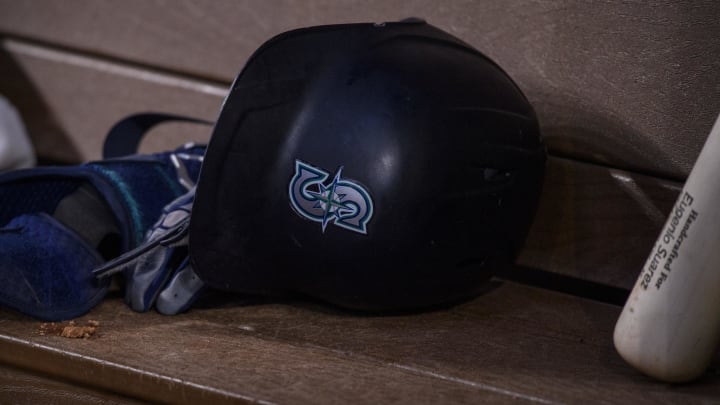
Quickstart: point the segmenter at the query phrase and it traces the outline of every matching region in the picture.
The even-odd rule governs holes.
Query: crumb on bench
[[[94,336],[100,324],[100,322],[96,320],[89,320],[83,325],[77,325],[75,321],[71,321],[64,323],[57,323],[53,322],[40,324],[38,334],[42,336],[49,335],[53,335],[68,338],[79,338],[88,339]]]

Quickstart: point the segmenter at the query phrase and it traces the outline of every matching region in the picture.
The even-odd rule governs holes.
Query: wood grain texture
[[[687,175],[720,108],[720,3],[713,1],[656,0],[649,2],[622,0],[568,0],[553,2],[525,0],[472,2],[464,0],[438,2],[426,0],[394,1],[323,0],[307,1],[168,1],[164,0],[115,2],[90,0],[26,2],[0,0],[0,30],[9,35],[23,37],[93,54],[208,79],[228,84],[254,49],[272,36],[289,29],[317,24],[394,20],[417,15],[467,41],[493,58],[516,79],[537,109],[549,147],[557,153],[619,167],[681,178]]]
[[[138,405],[142,403],[127,397],[91,389],[79,385],[52,379],[17,368],[0,365],[0,404],[35,404],[58,405],[72,404],[85,405]]]
[[[559,158],[551,158],[548,162],[543,191],[537,213],[524,247],[517,261],[520,265],[625,289],[631,289],[680,191],[682,184],[626,171]]]
[[[720,377],[714,368],[695,385],[672,387],[649,380],[625,365],[612,348],[611,332],[620,308],[510,283],[500,283],[481,297],[456,307],[422,314],[371,316],[336,312],[332,308],[299,303],[258,303],[225,301],[220,308],[195,309],[184,315],[172,317],[131,312],[119,298],[107,300],[86,317],[100,322],[97,339],[79,340],[37,335],[38,322],[7,312],[0,312],[0,361],[144,399],[173,403],[252,401],[267,403],[468,403],[488,402],[539,403],[712,403],[720,394]]]
[[[38,155],[44,160],[72,163],[101,158],[102,144],[107,132],[115,122],[131,114],[142,112],[161,112],[177,114],[214,121],[226,92],[225,87],[194,79],[157,72],[150,69],[69,53],[46,47],[6,39],[0,42],[0,91],[17,107],[23,118]],[[142,146],[144,152],[169,150],[189,141],[207,142],[212,127],[201,125],[166,124],[152,130]]]

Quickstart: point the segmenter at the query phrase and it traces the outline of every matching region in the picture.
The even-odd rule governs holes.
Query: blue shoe
[[[109,279],[99,280],[93,275],[93,269],[139,245],[152,225],[161,215],[164,206],[189,190],[197,179],[205,147],[187,146],[171,152],[148,155],[135,155],[92,162],[72,167],[44,167],[0,174],[0,304],[40,319],[54,321],[77,317],[87,312],[103,298],[109,285]]]

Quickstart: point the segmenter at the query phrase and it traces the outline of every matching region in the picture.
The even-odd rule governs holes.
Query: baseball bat
[[[617,322],[614,333],[614,343],[618,352],[627,362],[647,375],[668,382],[684,382],[697,378],[705,371],[713,357],[720,339],[720,115],[714,125],[690,174],[646,262]]]

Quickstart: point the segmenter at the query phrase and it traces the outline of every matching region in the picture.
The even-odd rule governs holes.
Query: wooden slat
[[[76,384],[50,379],[44,376],[34,374],[21,369],[0,365],[0,403],[7,404],[62,404],[95,405],[99,404],[114,405],[138,405],[142,403],[127,397],[86,388]]]
[[[254,49],[270,37],[288,29],[317,24],[395,20],[411,16],[421,16],[481,49],[507,69],[525,91],[537,109],[550,148],[557,153],[619,167],[683,178],[689,171],[720,108],[720,3],[712,1],[655,0],[651,2],[608,0],[592,2],[577,0],[542,2],[527,0],[468,2],[463,0],[443,1],[387,1],[323,0],[299,3],[293,0],[272,1],[136,1],[115,2],[90,0],[26,2],[0,0],[0,32],[144,65],[229,83]]]
[[[518,261],[521,265],[620,288],[630,289],[634,284],[641,268],[670,211],[683,184],[634,173],[552,157],[548,162],[543,192],[536,217]]]
[[[117,298],[106,300],[85,318],[100,321],[97,337],[86,341],[36,335],[40,323],[8,312],[0,312],[0,361],[144,399],[177,403],[247,401],[261,401],[265,403],[473,403],[493,401],[520,403],[708,403],[720,396],[720,376],[713,370],[694,385],[672,387],[649,380],[623,363],[612,347],[611,331],[619,311],[617,307],[505,282],[473,301],[451,308],[417,315],[373,316],[335,312],[332,308],[302,304],[226,302],[218,308],[197,309],[176,317],[133,313]]]
[[[54,49],[6,39],[0,43],[0,92],[15,105],[23,117],[37,153],[42,160],[72,163],[100,158],[105,134],[115,122],[131,114],[142,112],[166,112],[214,121],[226,93],[226,88],[208,82],[160,73],[153,70],[65,52]],[[166,124],[151,132],[143,144],[143,152],[173,149],[187,141],[207,141],[211,130],[210,126]]]

